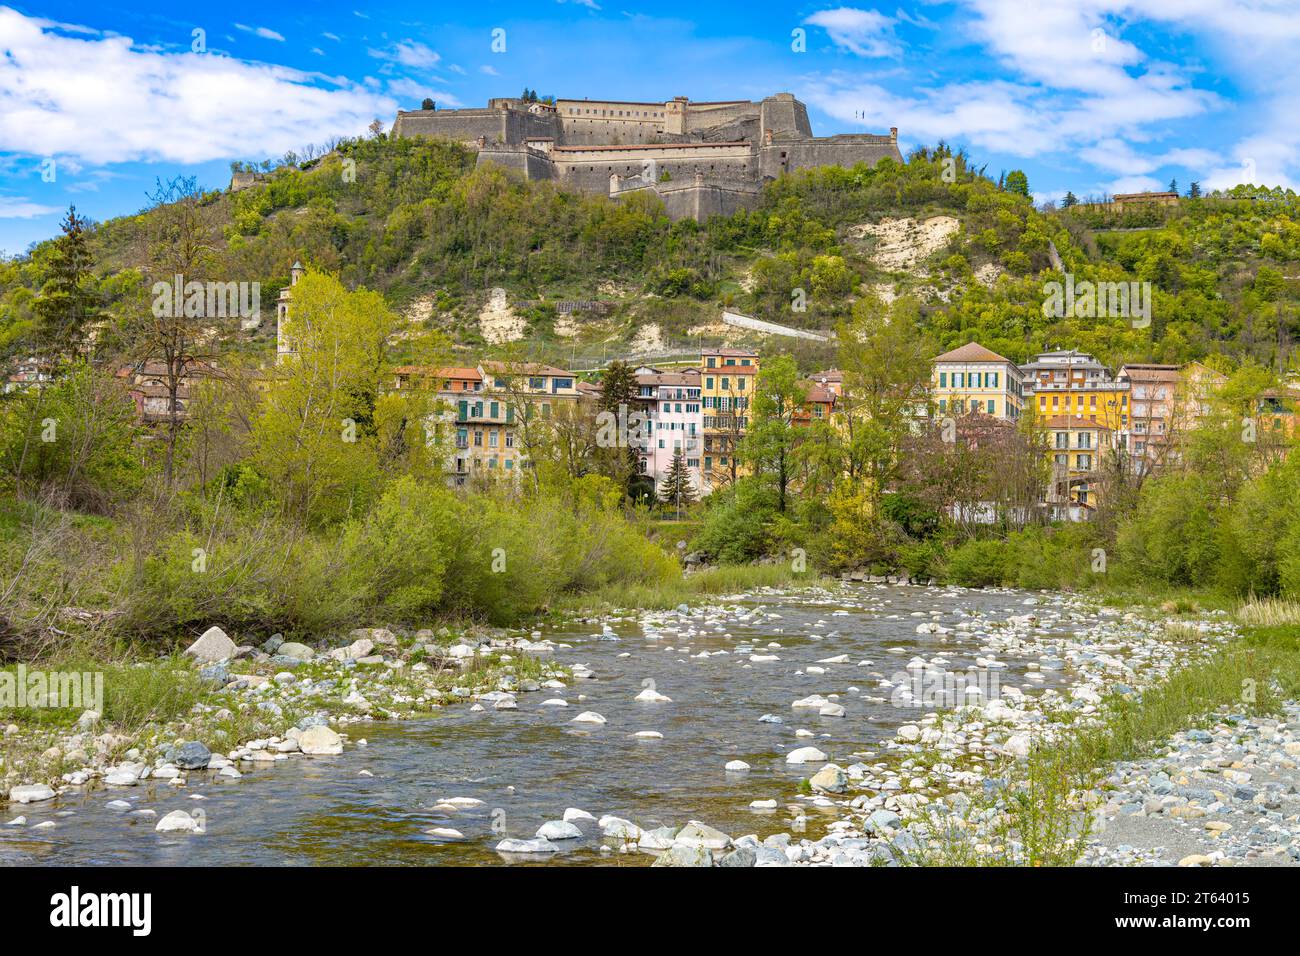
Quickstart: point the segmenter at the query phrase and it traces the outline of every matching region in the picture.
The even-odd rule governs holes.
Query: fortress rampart
[[[701,218],[754,204],[765,182],[787,172],[830,165],[852,166],[862,161],[872,166],[885,156],[901,162],[896,128],[887,135],[847,134],[813,137],[806,106],[789,93],[779,93],[759,101],[693,102],[682,96],[661,103],[559,98],[553,105],[510,98],[493,98],[487,108],[399,111],[392,135],[447,138],[477,149],[479,163],[493,162],[531,179],[550,179],[576,190],[620,196],[635,191],[654,190],[674,218]]]

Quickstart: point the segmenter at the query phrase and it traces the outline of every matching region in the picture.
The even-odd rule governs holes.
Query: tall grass
[[[1059,739],[1035,746],[1027,758],[1009,765],[1002,797],[983,796],[973,799],[965,821],[955,827],[964,838],[952,839],[953,824],[941,824],[936,838],[906,861],[926,865],[1015,865],[1048,866],[1070,865],[1077,860],[1094,828],[1087,797],[1116,762],[1147,758],[1162,741],[1191,726],[1208,724],[1210,715],[1224,707],[1250,714],[1278,712],[1280,701],[1300,687],[1300,649],[1275,635],[1254,634],[1204,659],[1188,664],[1137,698],[1113,695],[1105,700],[1100,722],[1069,727]],[[998,853],[975,853],[966,832],[971,818],[982,817],[996,821],[986,830]]]
[[[1300,627],[1300,601],[1273,597],[1259,598],[1253,597],[1236,608],[1236,617],[1239,622],[1246,625],[1268,627],[1287,626]]]

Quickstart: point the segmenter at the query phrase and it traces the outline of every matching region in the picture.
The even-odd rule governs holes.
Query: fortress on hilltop
[[[847,134],[813,137],[805,105],[789,93],[778,93],[759,101],[693,102],[681,96],[660,104],[563,98],[553,104],[515,98],[494,98],[486,108],[398,111],[392,135],[438,137],[461,142],[477,150],[479,163],[493,162],[533,179],[548,179],[573,189],[619,197],[647,189],[659,196],[672,219],[726,215],[755,204],[763,183],[789,171],[835,165],[848,167],[860,162],[873,166],[884,156],[902,162],[895,127],[887,134]]]

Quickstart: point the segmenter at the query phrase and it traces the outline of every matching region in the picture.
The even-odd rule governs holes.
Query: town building
[[[1037,421],[1067,416],[1105,424],[1117,437],[1123,447],[1127,447],[1130,418],[1130,391],[1128,382],[1117,380],[1108,368],[1089,354],[1072,350],[1039,353],[1034,360],[1019,367],[1023,376],[1026,401],[1033,409]]]
[[[1024,398],[1022,373],[1015,363],[977,343],[971,342],[938,356],[932,360],[931,394],[934,405],[940,415],[958,417],[973,411],[999,419],[1017,421],[1021,416]]]
[[[751,401],[759,368],[757,353],[749,350],[722,348],[702,350],[701,358],[703,429],[704,438],[702,472],[706,492],[732,482],[744,472],[736,456],[737,447],[748,429]]]
[[[290,271],[290,285],[280,290],[277,302],[277,347],[276,364],[282,364],[289,356],[297,354],[297,348],[288,333],[285,321],[289,318],[292,299],[292,286],[296,285],[305,273],[305,269],[301,262],[295,261]]]
[[[1057,415],[1040,421],[1047,433],[1051,475],[1047,499],[1049,504],[1077,505],[1090,509],[1095,508],[1100,495],[1098,473],[1104,458],[1113,453],[1115,446],[1115,434],[1106,424],[1078,415]]]
[[[644,439],[638,452],[638,465],[640,472],[653,480],[656,493],[660,490],[672,466],[675,455],[681,451],[696,495],[702,494],[705,488],[702,462],[703,440],[702,375],[699,369],[689,369],[682,371],[664,372],[656,371],[637,375],[638,398],[650,394],[654,400],[644,406],[642,414],[648,416],[644,428]]]

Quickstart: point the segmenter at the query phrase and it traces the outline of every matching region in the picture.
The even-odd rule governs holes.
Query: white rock
[[[596,822],[596,818],[591,814],[586,811],[576,808],[569,808],[564,811],[563,818],[564,822],[572,822],[576,820],[580,820]]]
[[[738,759],[726,762],[724,769],[729,772],[744,772],[749,771],[752,767],[746,762]]]
[[[573,718],[571,722],[598,724],[604,724],[607,722],[605,717],[593,711],[586,711]]]
[[[203,833],[202,829],[196,820],[187,812],[183,810],[177,810],[169,813],[160,820],[155,828],[157,832],[184,832]]]
[[[41,802],[56,797],[55,791],[48,786],[43,784],[20,786],[12,788],[9,794],[9,801],[23,804]]]
[[[186,649],[185,653],[205,663],[213,663],[232,658],[237,649],[235,644],[220,627],[212,626],[202,636]]]
[[[497,852],[508,854],[546,854],[558,852],[559,847],[545,839],[539,838],[530,840],[508,839],[501,841],[495,848]]]
[[[343,753],[343,740],[337,733],[327,726],[319,725],[310,727],[299,735],[298,744],[302,753],[309,755],[337,755]]]
[[[671,702],[671,698],[659,693],[653,688],[647,687],[638,694],[635,699],[642,702]]]
[[[824,762],[827,758],[825,754],[815,747],[809,746],[795,749],[787,755],[786,760],[787,764],[797,764],[819,762]]]
[[[551,840],[563,840],[580,838],[582,834],[578,827],[569,821],[547,821],[536,831],[536,837]]]

